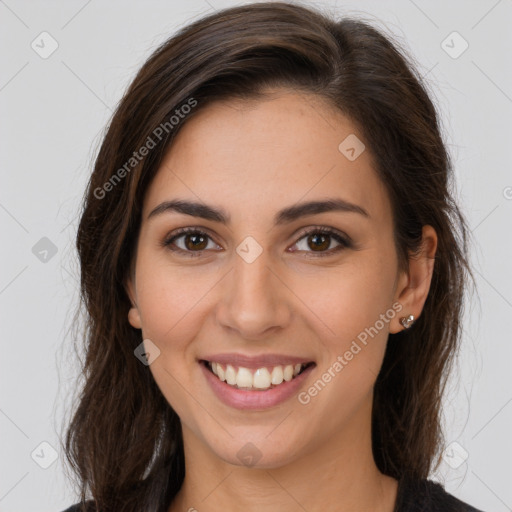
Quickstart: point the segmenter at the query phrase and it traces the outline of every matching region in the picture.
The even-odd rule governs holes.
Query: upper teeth
[[[213,372],[221,381],[225,381],[227,384],[249,389],[267,389],[274,385],[278,385],[285,381],[290,381],[294,377],[299,374],[305,365],[301,364],[289,365],[281,366],[283,365],[274,366],[271,373],[266,367],[264,367],[253,370],[243,367],[236,368],[229,364],[224,366],[215,362],[210,362],[209,365]]]

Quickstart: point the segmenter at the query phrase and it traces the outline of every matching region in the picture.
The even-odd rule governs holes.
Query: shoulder
[[[399,485],[395,512],[483,512],[462,501],[445,491],[441,484],[427,479],[422,480],[404,477],[400,480]]]

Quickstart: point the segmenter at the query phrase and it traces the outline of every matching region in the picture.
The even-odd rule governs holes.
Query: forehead
[[[294,92],[275,91],[265,100],[227,100],[214,102],[202,108],[182,126],[166,155],[146,195],[144,208],[145,214],[158,203],[176,197],[193,199],[220,206],[236,215],[237,208],[242,216],[262,216],[263,211],[271,214],[282,206],[323,197],[339,197],[361,205],[375,218],[390,219],[390,206],[386,191],[376,172],[370,151],[366,149],[354,160],[349,159],[343,151],[349,140],[352,146],[364,143],[363,135],[350,120],[318,97]]]

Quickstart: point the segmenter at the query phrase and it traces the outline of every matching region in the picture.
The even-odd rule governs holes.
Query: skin
[[[183,126],[146,193],[134,271],[125,284],[133,305],[128,321],[162,351],[149,367],[161,391],[182,420],[186,473],[183,485],[168,511],[242,511],[347,510],[393,512],[397,491],[397,481],[379,472],[371,451],[371,416],[373,388],[385,351],[388,335],[405,329],[398,320],[410,314],[419,317],[429,290],[438,240],[432,226],[423,227],[423,252],[410,262],[409,272],[399,272],[393,237],[391,206],[387,193],[375,172],[368,147],[354,162],[346,158],[337,147],[351,133],[363,138],[351,121],[316,97],[284,89],[275,89],[262,101],[233,100],[213,103],[200,111]],[[395,303],[403,307],[308,404],[299,403],[296,395],[278,406],[256,411],[237,410],[220,402],[207,383],[197,359],[209,353],[234,352],[253,355],[275,353],[303,356],[317,364],[300,391],[307,390],[349,347],[358,334],[374,324]],[[337,196],[365,208],[370,218],[351,212],[327,212],[310,215],[281,226],[273,226],[274,214],[287,205]],[[232,216],[230,226],[172,211],[148,218],[149,213],[162,202],[177,198],[193,200],[222,208]],[[173,252],[161,244],[177,227],[198,227],[209,235],[207,249],[195,258]],[[352,238],[354,246],[322,257],[299,229],[320,225],[338,230]],[[252,236],[264,251],[249,265],[235,250],[247,236]],[[254,466],[246,467],[236,454],[249,441],[255,445],[262,456]],[[332,237],[323,252],[341,245]],[[186,250],[185,235],[174,244]],[[189,241],[189,254],[195,250]]]

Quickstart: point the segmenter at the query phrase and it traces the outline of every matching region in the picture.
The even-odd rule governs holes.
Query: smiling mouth
[[[236,366],[203,360],[200,362],[221,381],[234,388],[249,391],[263,391],[275,388],[286,382],[289,382],[301,374],[308,368],[316,364],[312,362],[301,364],[277,365],[255,369],[249,369],[242,366]]]

